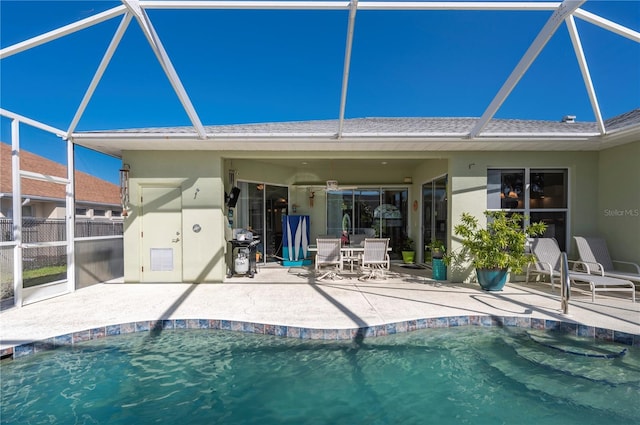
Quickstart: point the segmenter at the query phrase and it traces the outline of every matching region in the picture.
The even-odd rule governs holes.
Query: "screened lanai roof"
[[[640,131],[640,111],[635,109],[607,118],[603,117],[600,100],[590,72],[593,65],[587,60],[576,21],[581,21],[640,46],[640,32],[585,9],[586,0],[509,2],[505,1],[417,1],[413,2],[357,1],[220,1],[122,0],[122,4],[1,49],[0,56],[2,60],[110,20],[120,20],[110,40],[95,48],[103,52],[101,60],[68,123],[62,128],[43,123],[43,127],[77,143],[119,157],[123,150],[154,149],[277,150],[316,149],[322,146],[328,149],[362,151],[374,147],[381,150],[536,150],[594,150],[639,139]],[[157,31],[151,10],[237,10],[309,11],[315,13],[342,12],[344,27],[337,32],[345,34],[338,53],[344,58],[341,72],[335,79],[340,96],[335,101],[335,114],[332,119],[288,120],[277,122],[210,126],[202,123],[198,107],[208,99],[198,92],[199,104],[192,101],[194,94],[188,90],[163,43],[170,33]],[[356,77],[351,74],[352,56],[359,46],[353,39],[359,25],[358,12],[419,13],[445,11],[472,11],[480,20],[483,12],[502,11],[545,14],[545,19],[528,45],[522,47],[523,54],[514,66],[505,72],[506,78],[477,117],[418,117],[352,118],[347,114],[350,98],[350,85]],[[124,34],[135,24],[145,37],[191,125],[119,129],[115,125],[110,128],[107,116],[118,111],[107,111],[102,129],[81,129],[79,125],[119,46],[127,40]],[[496,114],[561,26],[566,27],[570,41],[564,54],[574,56],[594,120],[589,122],[576,121],[570,116],[553,121],[543,120],[496,118]],[[10,118],[23,118],[23,112],[3,109],[2,114]],[[221,56],[215,66],[234,67],[230,60]],[[204,50],[193,55],[195,65],[201,59],[197,54],[206,55]],[[629,87],[633,90],[639,86],[635,80]],[[198,34],[205,34],[208,28],[199,28]],[[640,106],[640,94],[636,94],[636,106]],[[549,70],[548,78],[553,79],[554,71]],[[213,40],[225,45],[225,39]],[[445,66],[436,61],[433,66]]]

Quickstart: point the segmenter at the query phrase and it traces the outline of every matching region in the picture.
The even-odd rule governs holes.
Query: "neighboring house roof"
[[[75,191],[76,201],[106,205],[120,205],[119,186],[86,173],[75,170]],[[43,157],[21,149],[20,154],[20,168],[24,171],[29,171],[63,178],[67,177],[67,165],[60,164]],[[65,189],[64,185],[25,178],[21,182],[21,189],[23,196],[31,196],[49,199],[65,199]],[[0,142],[0,193],[10,195],[12,194],[12,161],[11,146],[5,143]]]
[[[318,150],[318,142],[322,142],[325,149],[360,150],[369,150],[373,147],[382,150],[440,151],[445,150],[597,150],[623,143],[640,140],[640,108],[604,121],[607,134],[601,135],[596,122],[574,122],[510,119],[491,119],[479,136],[471,139],[469,135],[479,118],[361,118],[344,120],[341,139],[337,139],[339,120],[325,120],[205,126],[207,139],[201,140],[193,126],[129,129],[81,132],[73,134],[74,142],[109,154],[120,156],[124,150],[270,150],[291,149],[296,143],[296,150]]]

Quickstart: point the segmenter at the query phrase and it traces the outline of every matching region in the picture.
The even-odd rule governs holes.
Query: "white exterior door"
[[[182,233],[181,189],[173,187],[142,187],[142,232],[141,237],[142,251],[142,265],[141,282],[182,282]]]

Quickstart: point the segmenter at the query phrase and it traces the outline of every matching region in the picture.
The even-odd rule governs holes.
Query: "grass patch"
[[[37,269],[31,270],[27,270],[23,271],[23,280],[38,278],[51,275],[58,275],[62,273],[66,273],[66,264],[61,266],[49,266]]]
[[[61,266],[49,266],[36,269],[23,271],[23,287],[28,288],[48,283],[66,279],[67,277],[67,268],[65,264]],[[9,297],[13,296],[13,277],[11,273],[11,276],[7,276],[10,280],[3,279],[0,283],[0,291],[3,299]],[[3,278],[5,277],[3,273]]]

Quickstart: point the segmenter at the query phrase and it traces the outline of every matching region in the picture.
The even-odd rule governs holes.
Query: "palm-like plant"
[[[486,228],[480,227],[478,219],[467,212],[461,215],[461,223],[454,227],[454,233],[462,238],[463,251],[459,253],[447,256],[448,262],[455,259],[470,256],[474,266],[478,269],[509,269],[513,272],[522,272],[524,266],[534,261],[533,256],[525,251],[525,245],[528,237],[543,234],[547,226],[542,222],[532,223],[524,229],[522,225],[523,217],[519,212],[509,215],[503,211],[484,211],[488,223]]]

